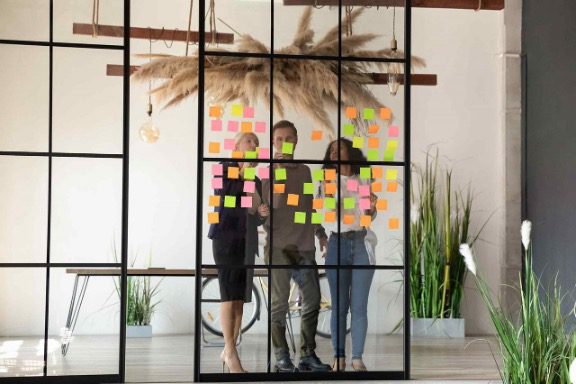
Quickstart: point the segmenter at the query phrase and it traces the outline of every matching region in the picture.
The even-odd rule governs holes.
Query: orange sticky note
[[[240,159],[243,158],[244,155],[242,151],[232,151],[232,158],[236,159]]]
[[[219,118],[222,114],[222,108],[219,106],[213,106],[209,107],[209,116],[212,118]]]
[[[313,199],[313,209],[318,209],[316,210],[323,209],[324,204],[323,199],[319,198],[315,199]]]
[[[295,194],[288,194],[287,199],[287,205],[294,206],[298,206],[299,200],[299,195]]]
[[[285,191],[285,184],[274,184],[274,193],[284,193]]]
[[[382,183],[380,182],[373,182],[371,185],[372,192],[376,193],[378,192],[382,192]]]
[[[386,199],[378,199],[376,205],[377,210],[378,210],[382,211],[387,209],[388,203]]]
[[[218,224],[219,222],[219,213],[217,212],[209,212],[208,215],[208,223],[211,224]]]
[[[334,183],[325,183],[325,194],[328,195],[335,195],[336,193],[336,184]]]
[[[383,120],[390,120],[391,118],[392,112],[389,108],[383,107],[385,108],[380,108],[380,118]]]
[[[239,168],[237,167],[228,167],[228,171],[227,176],[229,179],[238,179],[239,177]]]
[[[220,143],[218,142],[210,142],[209,145],[209,153],[213,154],[217,154],[220,153]]]
[[[241,132],[248,133],[252,132],[252,122],[248,122],[250,121],[246,122],[242,122],[241,125]]]
[[[379,130],[379,126],[376,124],[370,124],[368,128],[368,133],[370,134],[374,134],[378,133]]]
[[[360,219],[360,225],[364,227],[369,227],[371,224],[371,220],[372,220],[371,216],[367,215],[362,215]]]
[[[336,220],[336,212],[332,211],[328,211],[330,212],[325,212],[325,222],[329,223],[330,222],[335,222]]]
[[[394,181],[392,181],[387,183],[387,192],[396,192],[398,188],[398,182]]]
[[[368,148],[378,148],[380,143],[380,141],[378,138],[370,137],[368,139]]]
[[[372,177],[373,179],[382,178],[383,176],[383,168],[379,166],[373,166],[372,169]]]
[[[325,179],[325,180],[332,181],[336,180],[336,170],[334,169],[325,169],[324,175]]]
[[[311,140],[313,141],[317,141],[322,139],[323,135],[323,131],[319,130],[313,130],[311,136]]]
[[[347,107],[345,111],[346,117],[349,119],[355,119],[357,116],[357,111],[356,107]]]
[[[400,222],[398,218],[390,218],[388,222],[388,225],[389,229],[394,230],[399,229],[400,223]]]
[[[209,206],[213,207],[221,205],[220,204],[220,196],[216,195],[213,195],[209,196]]]
[[[355,224],[354,223],[355,219],[353,215],[344,215],[343,219],[343,223],[349,225]]]

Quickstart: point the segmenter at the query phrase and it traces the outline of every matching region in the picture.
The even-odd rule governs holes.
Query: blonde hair
[[[237,134],[236,134],[234,138],[235,143],[235,147],[237,148],[239,144],[245,137],[249,135],[253,136],[256,140],[258,147],[259,145],[259,139],[257,135],[255,133],[251,132],[241,132]]]

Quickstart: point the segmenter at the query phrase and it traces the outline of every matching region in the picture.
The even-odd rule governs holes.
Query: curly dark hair
[[[349,139],[343,138],[339,138],[341,145],[346,146],[349,159],[347,160],[354,164],[350,164],[351,170],[352,175],[359,175],[362,162],[367,162],[367,160],[363,153],[360,149],[353,147],[353,143]],[[335,140],[330,142],[325,152],[324,161],[330,161],[330,147],[339,140]],[[333,164],[324,164],[322,169],[337,169],[337,166]]]

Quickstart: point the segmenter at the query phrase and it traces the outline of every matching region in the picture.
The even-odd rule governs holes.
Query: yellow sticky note
[[[382,191],[382,183],[380,182],[373,182],[371,185],[371,189],[373,193],[377,193]]]
[[[332,223],[336,221],[336,212],[330,211],[326,212],[325,213],[325,222],[330,223]]]
[[[209,116],[212,118],[217,118],[221,117],[222,113],[222,108],[219,106],[210,106],[209,109]]]
[[[359,136],[355,136],[353,139],[353,147],[356,148],[362,149],[364,145],[364,138]]]
[[[334,169],[325,169],[324,176],[325,180],[329,181],[333,181],[336,180],[336,170]]]
[[[335,195],[336,193],[337,188],[336,187],[336,183],[325,183],[325,194],[328,195]]]
[[[392,182],[388,182],[387,187],[387,192],[392,192],[392,193],[397,191],[398,187],[398,183],[395,181],[390,181]]]
[[[217,212],[211,212],[209,213],[208,214],[208,224],[218,224],[219,222],[219,213]]]
[[[371,216],[367,215],[362,215],[360,219],[360,225],[363,227],[369,227],[371,224],[372,219]]]
[[[390,218],[388,222],[388,225],[389,229],[394,230],[400,229],[399,228],[400,224],[400,220],[397,218]]]
[[[233,116],[237,117],[241,117],[243,114],[243,106],[240,104],[234,104],[233,103],[231,112]]]
[[[213,195],[209,196],[209,206],[213,207],[221,205],[220,204],[220,196],[216,195]]]
[[[228,167],[228,171],[227,175],[229,179],[238,179],[239,177],[239,168],[237,167]]]
[[[285,184],[274,184],[274,193],[280,193],[280,194],[285,192]]]
[[[323,199],[319,198],[315,199],[313,199],[313,209],[314,209],[318,210],[323,209],[324,202]]]
[[[313,141],[317,141],[322,140],[323,135],[323,131],[319,130],[313,130],[311,136],[311,140]]]
[[[347,107],[345,111],[346,117],[349,119],[355,119],[357,116],[357,108],[355,107]]]
[[[370,134],[374,134],[378,133],[379,129],[379,125],[375,124],[370,124],[368,128],[368,133]]]
[[[218,142],[209,142],[209,153],[213,154],[217,154],[220,153],[220,143]]]
[[[354,215],[344,215],[343,218],[343,223],[347,225],[351,225],[354,224],[355,220],[355,219]]]
[[[388,205],[388,203],[386,199],[378,199],[376,205],[377,210],[382,211],[387,209]]]
[[[386,149],[387,150],[393,151],[396,150],[398,147],[398,140],[390,140],[387,142]]]
[[[241,123],[241,132],[246,133],[250,133],[253,131],[253,127],[252,122],[247,121]]]
[[[288,194],[287,197],[287,205],[294,206],[298,206],[299,200],[299,195],[295,194]]]
[[[369,138],[368,139],[368,148],[378,148],[380,144],[380,140],[377,138],[371,137]]]
[[[383,176],[383,168],[379,166],[376,166],[372,167],[372,177],[373,179],[382,178]]]
[[[386,172],[386,180],[393,181],[397,179],[398,175],[398,170],[396,169],[387,169]]]

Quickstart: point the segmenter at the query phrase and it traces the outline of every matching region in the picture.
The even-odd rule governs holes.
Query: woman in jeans
[[[331,335],[334,357],[333,371],[339,368],[342,372],[346,368],[345,350],[347,314],[351,311],[352,367],[354,371],[366,371],[367,369],[362,359],[368,326],[367,307],[370,288],[374,274],[374,269],[354,269],[355,266],[365,266],[374,264],[374,248],[376,240],[374,233],[360,224],[361,215],[369,215],[373,219],[376,214],[376,196],[369,191],[370,179],[364,180],[360,178],[360,162],[367,162],[360,149],[353,148],[351,140],[341,138],[339,146],[337,140],[330,143],[325,155],[324,161],[337,161],[339,157],[344,163],[337,167],[333,165],[324,165],[324,169],[335,168],[340,174],[339,192],[341,213],[341,225],[339,234],[334,223],[329,240],[325,265],[338,265],[346,267],[338,270],[330,268],[326,271],[330,289],[332,306],[331,319]],[[344,209],[344,198],[352,198],[355,203],[353,209]],[[369,199],[369,209],[360,208],[360,199]],[[363,196],[359,192],[362,186],[368,186],[368,194]],[[353,222],[348,224],[343,221],[344,215],[354,218]],[[340,260],[338,260],[338,244],[340,244]],[[338,146],[341,150],[338,157]],[[356,163],[345,163],[348,161]]]

